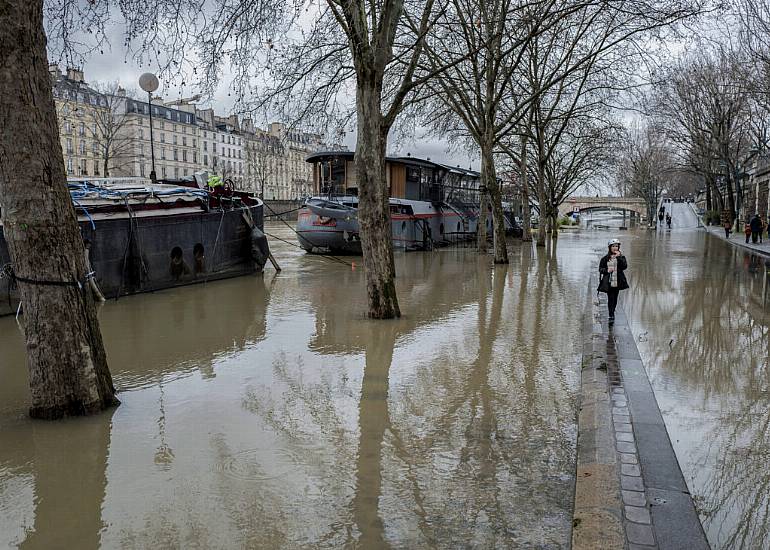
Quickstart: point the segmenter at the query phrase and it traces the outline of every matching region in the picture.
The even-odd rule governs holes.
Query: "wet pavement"
[[[588,294],[587,278],[605,249],[608,232],[586,231],[562,236],[555,249],[537,250],[513,241],[510,266],[493,268],[468,248],[397,255],[398,291],[404,317],[391,323],[365,319],[362,267],[310,255],[279,241],[273,247],[284,271],[112,301],[99,311],[111,368],[123,405],[101,416],[50,424],[28,421],[26,376],[19,333],[13,318],[0,318],[0,548],[78,547],[337,548],[567,547],[570,542],[576,450],[577,404],[582,346],[581,327]],[[627,232],[622,235],[632,287],[620,297],[682,469],[713,547],[767,547],[769,526],[770,373],[768,369],[767,271],[764,262],[696,230],[680,228],[667,232]],[[287,228],[273,225],[268,231],[292,242]]]

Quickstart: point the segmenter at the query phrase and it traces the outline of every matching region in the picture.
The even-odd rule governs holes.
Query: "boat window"
[[[413,209],[411,205],[391,204],[390,209],[391,213],[399,214],[412,215],[413,213]]]
[[[204,246],[200,243],[196,243],[193,248],[193,255],[195,262],[195,273],[201,273],[205,271],[204,252]]]

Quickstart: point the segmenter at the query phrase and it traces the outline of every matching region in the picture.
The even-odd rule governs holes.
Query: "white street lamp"
[[[139,84],[142,90],[146,91],[148,94],[148,100],[150,132],[152,169],[150,175],[153,184],[157,179],[156,175],[154,149],[153,129],[152,118],[152,93],[159,88],[159,82],[155,74],[147,72],[141,75],[139,79]]]

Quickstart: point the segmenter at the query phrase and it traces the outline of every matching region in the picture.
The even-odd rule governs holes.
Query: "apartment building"
[[[323,137],[318,134],[304,132],[289,128],[278,122],[273,122],[268,127],[267,134],[281,143],[283,148],[283,157],[279,163],[279,168],[276,174],[276,183],[275,188],[276,198],[285,200],[306,197],[312,194],[312,165],[304,161],[309,154],[323,149]]]
[[[101,176],[104,172],[104,162],[101,154],[102,138],[100,131],[100,122],[104,119],[108,106],[105,96],[89,86],[85,81],[83,70],[68,67],[65,75],[56,64],[50,64],[49,69],[52,80],[52,88],[59,125],[60,138],[67,176]]]
[[[156,178],[161,179],[174,179],[192,175],[195,171],[200,169],[198,128],[195,113],[183,107],[177,108],[165,104],[161,98],[153,97],[151,103],[128,97],[123,93],[123,100],[119,107],[120,113],[127,118],[125,134],[133,140],[133,147],[115,175],[150,177],[152,169],[152,151],[150,139],[152,134],[154,149]],[[152,133],[150,130],[150,109],[152,109]]]
[[[60,129],[61,141],[68,176],[133,176],[150,177],[152,169],[151,133],[153,138],[155,171],[157,179],[176,179],[203,170],[231,179],[237,188],[251,191],[268,199],[298,199],[312,194],[312,166],[304,161],[308,155],[323,148],[322,136],[290,129],[278,122],[271,123],[266,130],[256,127],[250,119],[239,120],[236,115],[225,117],[217,116],[213,109],[198,109],[195,103],[201,96],[166,102],[160,97],[153,97],[150,102],[132,97],[122,88],[98,91],[86,84],[82,70],[69,68],[64,76],[55,64],[50,69]],[[152,110],[152,133],[150,129],[150,110]]]
[[[236,115],[225,117],[216,116],[213,109],[196,110],[201,144],[200,152],[203,168],[227,179],[231,179],[237,188],[244,188],[245,169],[246,155],[245,157],[246,140],[241,131],[239,122]]]

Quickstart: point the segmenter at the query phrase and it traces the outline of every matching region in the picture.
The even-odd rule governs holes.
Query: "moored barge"
[[[387,157],[386,162],[386,177],[389,193],[392,235],[394,247],[406,250],[424,250],[439,246],[475,239],[480,209],[480,173],[412,157]],[[349,151],[316,152],[305,159],[313,165],[314,196],[307,200],[298,217],[297,232],[300,245],[308,252],[330,251],[334,253],[361,254],[358,215],[358,186],[353,152]],[[508,230],[515,232],[517,228],[512,213],[506,213],[505,225]],[[491,233],[491,206],[486,227]]]
[[[142,178],[85,179],[67,181],[77,215],[84,246],[98,285],[106,298],[158,290],[205,281],[251,274],[262,269],[267,258],[266,242],[263,233],[263,205],[259,199],[225,185],[210,190],[205,183],[205,175],[198,174],[194,179],[153,183]],[[20,300],[14,282],[6,277],[0,279],[0,315],[16,312]],[[11,263],[0,222],[0,268]]]

